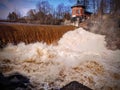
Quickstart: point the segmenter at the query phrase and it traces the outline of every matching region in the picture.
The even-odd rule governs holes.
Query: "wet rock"
[[[24,90],[28,89],[26,90],[31,90],[30,87],[30,83],[28,78],[22,75],[18,74],[11,75],[6,77],[1,73],[0,74],[0,88],[3,90]],[[29,89],[28,88],[29,86]]]
[[[6,45],[2,40],[1,38],[0,40],[0,49],[4,48]]]
[[[78,81],[73,81],[71,82],[65,86],[60,89],[61,90],[93,90],[91,89],[86,86],[82,85],[83,84],[76,82]]]

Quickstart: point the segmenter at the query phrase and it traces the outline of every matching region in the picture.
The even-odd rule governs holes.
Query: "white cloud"
[[[1,3],[7,8],[5,9],[1,9],[0,7],[0,13],[1,11],[0,18],[6,18],[9,12],[11,12],[15,10],[19,11],[21,14],[25,15],[28,11],[28,10],[36,8],[36,4],[38,0],[34,1],[36,0],[1,0],[0,3]]]

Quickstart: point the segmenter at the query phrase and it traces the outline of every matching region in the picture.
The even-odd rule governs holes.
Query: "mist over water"
[[[30,82],[38,89],[43,88],[47,88],[44,90],[47,90],[51,88],[59,88],[68,83],[72,81],[77,81],[95,90],[112,90],[110,89],[116,90],[120,90],[120,50],[113,51],[106,48],[105,36],[91,33],[81,28],[80,28],[73,31],[70,31],[64,34],[62,38],[58,41],[58,45],[57,46],[51,45],[47,45],[44,43],[37,42],[26,45],[23,43],[17,44],[19,45],[14,45],[10,44],[2,50],[0,50],[0,71],[4,72],[4,74],[8,75],[15,72],[18,72],[22,74],[26,75],[30,78]]]

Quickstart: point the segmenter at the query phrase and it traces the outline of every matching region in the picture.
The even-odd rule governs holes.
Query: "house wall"
[[[81,7],[73,7],[72,10],[72,17],[83,16],[84,14],[84,9]]]

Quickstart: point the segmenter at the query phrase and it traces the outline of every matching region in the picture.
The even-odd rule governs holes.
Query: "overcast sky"
[[[22,15],[27,15],[25,14],[29,11],[28,10],[32,9],[36,9],[36,4],[41,0],[0,0],[0,19],[5,19],[7,17],[8,13],[14,11],[15,10],[19,11]],[[48,0],[51,5],[53,5],[53,7],[54,7],[59,4],[62,3],[65,5],[67,4],[71,4],[72,5],[69,1],[70,0]]]

